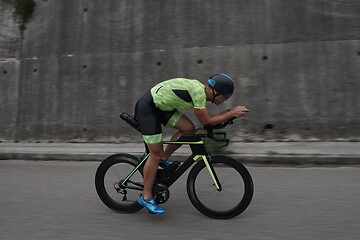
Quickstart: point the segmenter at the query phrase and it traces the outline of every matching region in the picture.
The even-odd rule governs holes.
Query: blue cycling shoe
[[[166,212],[166,210],[157,205],[157,204],[154,199],[154,198],[149,199],[151,200],[145,200],[141,194],[139,198],[137,201],[141,206],[143,206],[148,209],[150,213],[157,214],[162,214]]]
[[[159,165],[161,168],[165,168],[171,164],[172,163],[168,160],[161,160],[159,164]]]

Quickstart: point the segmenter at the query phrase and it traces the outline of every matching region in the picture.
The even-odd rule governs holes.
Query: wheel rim
[[[240,206],[245,194],[245,186],[242,177],[238,171],[234,168],[224,164],[220,163],[213,163],[214,168],[222,187],[221,191],[217,190],[213,182],[206,167],[202,168],[197,175],[195,179],[193,184],[194,192],[199,203],[204,208],[216,214],[222,215],[232,211]]]
[[[104,179],[104,188],[109,198],[115,203],[124,206],[135,204],[139,196],[140,191],[132,189],[125,188],[124,190],[121,186],[122,179],[123,181],[131,171],[135,167],[130,164],[126,163],[117,163],[109,167],[105,174]],[[134,174],[131,179],[132,181],[142,183],[143,179],[141,174],[138,170]],[[131,184],[126,184],[129,185]]]

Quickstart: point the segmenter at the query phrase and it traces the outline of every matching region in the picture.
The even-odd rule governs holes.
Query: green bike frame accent
[[[163,144],[185,144],[192,145],[190,144],[200,145],[205,143],[203,141],[193,142],[176,142],[168,141],[164,141]]]
[[[221,185],[213,168],[210,159],[211,156],[209,154],[206,150],[203,139],[199,135],[187,134],[183,134],[175,141],[163,141],[163,144],[185,144],[190,146],[192,152],[191,156],[178,167],[174,173],[173,173],[164,180],[163,184],[169,187],[188,169],[191,165],[199,159],[202,158],[207,168],[217,190],[221,192]],[[146,150],[146,154],[137,165],[122,182],[121,185],[124,188],[132,188],[129,186],[127,186],[127,182],[131,182],[130,178],[134,175],[134,174],[144,163],[148,159],[150,155],[149,150],[145,143]]]
[[[202,158],[207,168],[216,188],[219,191],[221,191],[221,185],[213,168],[207,156],[208,155],[200,154],[196,154],[196,152],[198,152],[203,153],[204,149],[204,143],[201,139],[201,141],[193,142],[162,142],[165,144],[189,144],[193,150],[193,154],[178,168],[174,174],[172,174],[164,184],[168,186],[168,187],[172,185],[193,163],[198,161],[198,159]],[[144,163],[149,157],[151,153],[147,153],[142,159],[140,163],[136,166],[122,182],[121,185],[122,187],[126,188],[126,184],[129,180],[134,174]],[[197,145],[201,148],[193,148],[192,144],[193,145]]]
[[[150,155],[150,153],[148,153],[142,160],[131,172],[123,181],[121,184],[121,186],[125,187],[126,182],[130,179],[143,163],[147,160]]]
[[[218,179],[212,166],[213,165],[210,165],[208,160],[206,156],[204,155],[198,155],[195,157],[202,157],[203,160],[206,166],[213,181],[215,185],[217,190],[220,191],[221,191],[221,184],[220,184]],[[194,160],[196,161],[195,158]]]

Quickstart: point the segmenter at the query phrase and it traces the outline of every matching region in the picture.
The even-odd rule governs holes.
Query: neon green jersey
[[[151,89],[151,93],[155,104],[160,110],[165,111],[171,111],[175,109],[191,109],[193,108],[198,109],[202,109],[206,108],[206,101],[205,86],[197,80],[188,79],[184,78],[175,78],[160,83],[155,86]]]

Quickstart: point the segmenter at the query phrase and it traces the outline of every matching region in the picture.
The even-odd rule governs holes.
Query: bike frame
[[[221,192],[221,185],[219,181],[215,171],[211,163],[211,155],[206,151],[204,143],[200,135],[194,134],[184,134],[176,141],[164,141],[163,144],[185,144],[190,145],[191,151],[192,149],[192,154],[176,169],[174,173],[172,173],[163,183],[166,187],[170,187],[185,171],[191,167],[193,163],[197,162],[200,158],[203,160],[207,168],[217,190]],[[139,163],[129,174],[121,183],[121,188],[129,188],[139,190],[143,190],[142,185],[131,181],[130,179],[134,174],[145,162],[149,158],[150,154],[146,146],[146,153],[141,159]],[[132,183],[138,187],[127,186],[128,182]]]

